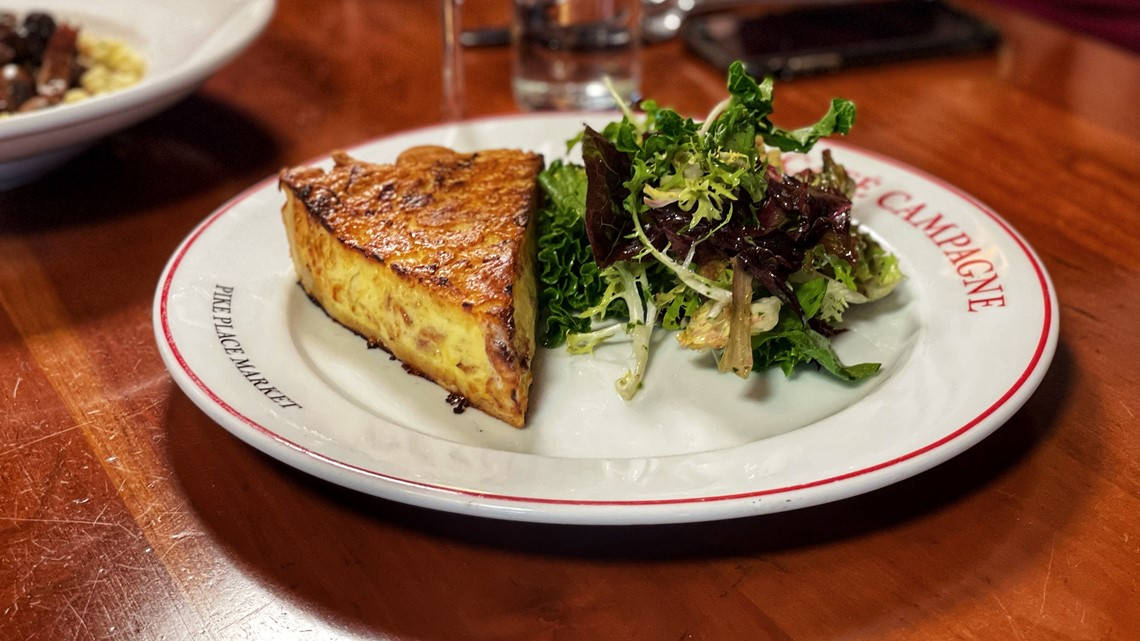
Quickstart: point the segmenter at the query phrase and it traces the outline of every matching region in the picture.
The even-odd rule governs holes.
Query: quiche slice
[[[329,316],[452,393],[448,400],[460,408],[467,403],[518,428],[524,426],[535,346],[534,217],[539,198],[537,175],[544,165],[541,155],[514,150],[493,150],[464,155],[443,147],[414,147],[401,154],[395,164],[370,164],[335,152],[333,169],[299,168],[282,170],[278,183],[287,198],[282,212],[293,260],[302,288]]]

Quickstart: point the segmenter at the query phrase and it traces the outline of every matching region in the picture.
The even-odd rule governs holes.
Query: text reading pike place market
[[[278,406],[284,408],[301,408],[301,406],[271,384],[252,363],[237,337],[233,322],[232,307],[234,287],[216,284],[213,292],[211,309],[213,326],[220,344],[226,354],[241,375],[249,381],[255,388]]]

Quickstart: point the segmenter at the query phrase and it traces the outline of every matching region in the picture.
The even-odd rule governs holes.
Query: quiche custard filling
[[[535,178],[542,167],[541,155],[502,149],[463,155],[438,146],[407,149],[392,166],[366,163],[335,153],[333,170],[301,168],[281,172],[280,185],[287,197],[283,212],[292,257],[302,287],[332,318],[386,350],[414,370],[487,413],[521,428],[525,421],[534,349],[535,296],[532,221],[538,197]]]

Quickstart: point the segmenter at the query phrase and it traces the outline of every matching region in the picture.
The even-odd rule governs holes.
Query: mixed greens
[[[784,175],[779,152],[808,152],[820,137],[848,132],[856,119],[854,103],[834,98],[827,112],[814,126],[785,131],[771,122],[773,85],[770,77],[759,83],[734,62],[728,73],[729,96],[699,124],[649,100],[641,102],[642,118],[622,104],[623,118],[598,132],[588,127],[567,146],[582,145],[583,166],[554,161],[539,177],[547,202],[538,215],[539,341],[548,348],[566,344],[571,353],[587,353],[606,340],[624,336],[632,340],[633,365],[615,384],[626,400],[638,391],[648,363],[651,336],[656,326],[677,331],[676,338],[684,348],[712,351],[720,369],[745,377],[752,371],[778,366],[789,376],[798,365],[814,363],[842,380],[860,380],[878,372],[879,363],[842,364],[830,344],[848,306],[881,298],[891,292],[903,277],[896,258],[850,221],[854,182],[825,150],[821,170]]]

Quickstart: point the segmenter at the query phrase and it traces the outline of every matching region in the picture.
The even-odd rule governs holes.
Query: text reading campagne
[[[879,196],[876,202],[879,207],[897,216],[925,234],[938,248],[954,267],[967,294],[967,311],[973,312],[992,307],[1004,307],[1006,303],[1003,287],[994,263],[985,257],[982,249],[974,245],[973,239],[953,222],[946,219],[943,214],[929,211],[926,203],[916,202],[910,194],[901,190],[891,190]]]

